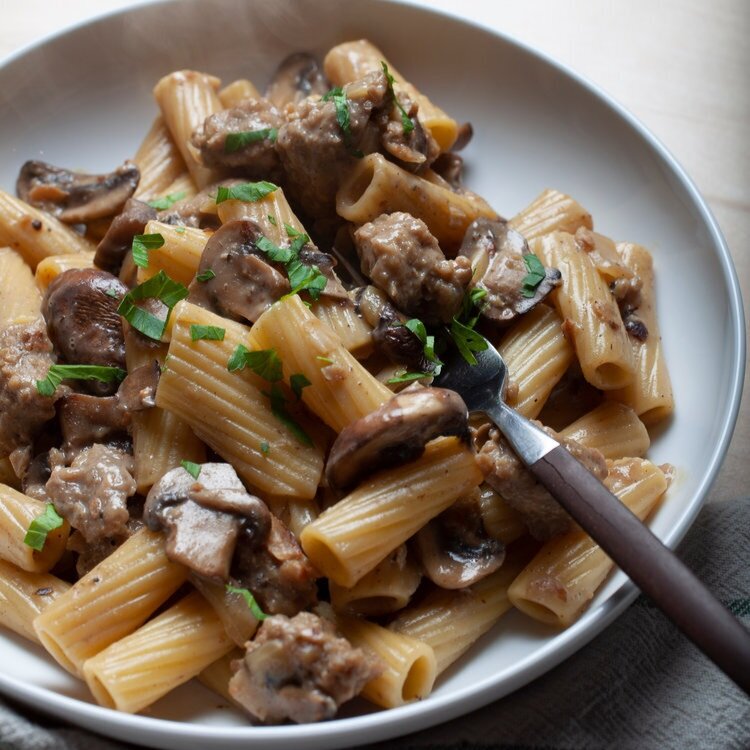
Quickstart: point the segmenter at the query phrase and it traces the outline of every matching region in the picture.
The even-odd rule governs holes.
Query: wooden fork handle
[[[557,446],[527,467],[580,525],[649,598],[670,618],[679,629],[740,687],[750,696],[750,633],[715,597],[697,577],[622,503],[596,478],[562,446]]]

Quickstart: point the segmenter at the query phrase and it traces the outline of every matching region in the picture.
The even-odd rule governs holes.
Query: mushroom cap
[[[136,234],[142,234],[148,221],[155,219],[157,215],[156,210],[146,203],[131,197],[125,204],[121,213],[115,217],[107,231],[97,246],[94,261],[96,266],[115,274],[119,272],[127,252],[131,249],[133,238]]]
[[[322,71],[316,59],[308,53],[301,52],[290,55],[281,62],[268,85],[265,92],[265,98],[280,109],[290,103],[296,103],[309,96],[317,94],[321,96],[327,92],[330,86]]]
[[[263,236],[261,228],[251,220],[236,220],[224,224],[210,237],[203,251],[197,275],[208,270],[213,271],[214,277],[207,281],[194,280],[190,286],[190,301],[212,310],[233,320],[255,322],[260,315],[278,299],[290,290],[289,282],[283,273],[267,262],[255,243]]]
[[[468,428],[468,410],[461,397],[453,391],[439,388],[428,388],[415,384],[407,388],[374,411],[345,427],[334,442],[326,465],[326,477],[331,488],[342,490],[350,488],[365,476],[377,470],[405,463],[421,455],[427,442],[441,435],[466,435]]]
[[[86,223],[118,214],[137,188],[140,178],[140,171],[133,162],[127,161],[111,173],[100,175],[93,175],[60,168],[42,161],[31,160],[22,165],[16,185],[17,194],[21,199],[54,215],[62,221],[71,224]]]
[[[185,565],[198,574],[210,579],[224,581],[228,579],[237,540],[242,528],[264,537],[270,527],[271,515],[264,503],[258,498],[249,494],[232,467],[224,463],[202,463],[197,480],[181,466],[169,471],[149,491],[144,507],[143,520],[150,529],[167,531],[166,551],[169,558]]]
[[[459,589],[472,585],[498,569],[505,560],[505,547],[500,541],[488,535],[484,527],[476,497],[470,497],[461,499],[422,528],[414,539],[426,577],[444,589]]]
[[[561,275],[558,269],[545,267],[545,275],[530,298],[522,294],[524,277],[529,273],[523,257],[530,253],[526,239],[504,221],[479,218],[467,228],[459,254],[470,259],[474,273],[472,286],[487,291],[481,315],[495,323],[506,324],[533,308],[561,283]]]
[[[50,284],[43,300],[42,309],[50,339],[61,359],[70,364],[108,366],[125,368],[125,347],[121,318],[117,311],[119,303],[128,290],[126,286],[110,273],[94,268],[81,269],[70,269],[57,276]],[[117,389],[117,383],[86,382],[86,388],[97,395],[112,395]]]

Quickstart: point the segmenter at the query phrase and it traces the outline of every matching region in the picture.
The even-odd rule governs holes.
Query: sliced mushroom
[[[215,277],[207,281],[199,281],[197,277],[190,285],[190,301],[237,321],[255,322],[265,310],[291,289],[282,263],[270,262],[256,244],[263,236],[261,228],[251,220],[236,220],[225,224],[211,236],[204,249],[197,275],[211,269]],[[332,257],[319,251],[313,245],[307,245],[300,251],[299,258],[303,264],[316,266],[329,279],[323,293],[335,297],[348,300],[348,296],[333,272],[335,261]]]
[[[126,449],[130,449],[130,438],[128,432],[132,419],[131,414],[155,406],[155,393],[161,371],[156,361],[136,369],[122,381],[116,394],[112,396],[100,397],[77,393],[68,393],[61,398],[59,412],[60,426],[63,439],[62,449],[69,458],[82,448],[98,443],[105,443]]]
[[[62,221],[70,224],[87,223],[97,219],[114,216],[120,212],[128,199],[133,195],[140,179],[140,172],[134,163],[127,161],[113,172],[105,175],[94,175],[66,170],[41,161],[32,160],[26,162],[21,169],[16,186],[18,196],[27,202],[52,214]]]
[[[211,236],[203,251],[197,276],[210,269],[215,276],[207,281],[200,281],[196,278],[190,285],[190,301],[236,321],[256,321],[260,315],[282,296],[291,290],[286,275],[265,260],[265,256],[258,249],[256,243],[262,235],[261,227],[249,220],[239,220],[226,223]]]
[[[529,254],[528,244],[522,235],[509,227],[507,222],[481,218],[474,221],[467,230],[459,254],[470,259],[474,273],[472,286],[487,291],[481,315],[496,323],[505,324],[532,309],[562,282],[559,269],[545,268],[545,275],[534,289],[531,296],[524,296],[524,280],[529,272],[523,257]]]
[[[451,152],[445,152],[438,157],[432,165],[432,170],[444,180],[447,182],[451,189],[458,192],[461,188],[463,168],[463,158],[458,154]]]
[[[209,579],[224,582],[228,580],[237,541],[242,530],[254,536],[263,537],[267,534],[271,521],[270,511],[260,499],[247,493],[233,468],[229,464],[219,463],[203,463],[197,479],[181,467],[169,471],[150,490],[145,503],[143,519],[151,530],[165,530],[167,535],[166,550],[168,558],[185,565],[199,575]]]
[[[115,274],[119,273],[125,257],[132,245],[133,237],[144,232],[146,224],[157,217],[157,211],[147,204],[131,197],[126,203],[121,213],[115,217],[106,233],[97,246],[94,262],[97,267]]]
[[[317,573],[302,550],[296,538],[277,517],[271,515],[271,525],[267,535],[263,537],[245,532],[241,534],[231,572],[232,580],[240,587],[250,590],[265,613],[292,615],[317,603]]]
[[[50,285],[43,301],[42,310],[47,326],[48,333],[56,351],[62,360],[70,364],[108,366],[125,368],[125,348],[121,319],[117,311],[118,305],[128,290],[119,280],[108,272],[92,268],[67,270],[54,279]],[[86,382],[87,389],[98,395],[112,395],[117,389],[117,383]]]
[[[431,521],[416,535],[415,542],[426,576],[437,585],[446,589],[459,589],[472,585],[498,569],[505,559],[505,548],[502,542],[489,536],[485,530],[476,494],[460,499],[449,508]]]
[[[307,97],[313,95],[324,95],[330,87],[316,59],[308,53],[301,52],[292,54],[283,60],[274,74],[266,89],[265,96],[275,106],[280,109],[291,103],[295,104]]]
[[[354,485],[361,479],[376,470],[402,464],[420,457],[428,441],[441,435],[466,435],[468,430],[468,414],[466,406],[458,394],[453,391],[439,388],[426,388],[416,384],[407,388],[374,411],[345,427],[334,442],[326,465],[326,477],[331,487],[344,490]]]
[[[469,122],[465,122],[460,125],[458,129],[458,133],[456,139],[451,147],[453,151],[459,151],[464,149],[469,144],[473,137],[473,125]]]

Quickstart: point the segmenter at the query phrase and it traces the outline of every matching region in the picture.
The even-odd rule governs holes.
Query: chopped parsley
[[[524,253],[523,258],[528,274],[522,279],[521,293],[523,297],[530,298],[534,296],[539,285],[546,278],[546,271],[544,266],[535,254],[531,253]]]
[[[64,379],[87,380],[95,380],[106,383],[121,382],[126,376],[128,372],[118,367],[83,365],[51,365],[45,379],[36,381],[37,391],[44,396],[53,396],[57,388]]]
[[[204,340],[208,340],[223,341],[225,336],[225,329],[221,327],[200,325],[193,324],[190,328],[191,341]]]
[[[227,134],[225,141],[224,150],[225,153],[234,153],[254,143],[267,139],[274,143],[276,140],[278,132],[277,128],[272,127],[257,130],[232,133]]]
[[[307,265],[299,259],[300,252],[309,241],[309,235],[298,232],[286,224],[288,235],[290,229],[294,233],[292,243],[287,247],[280,247],[264,236],[259,237],[255,243],[256,247],[272,261],[284,263],[291,289],[282,299],[306,290],[314,300],[318,300],[327,283],[327,278],[320,270],[317,265]]]
[[[174,231],[179,234],[183,234],[187,231],[185,226],[176,226],[174,230]]]
[[[395,81],[392,75],[389,71],[388,67],[385,61],[381,61],[382,68],[388,82],[388,90],[392,96],[395,103],[400,112],[403,131],[406,136],[413,131],[415,127],[414,121],[408,115],[406,111],[398,99],[394,90],[393,85]]]
[[[110,288],[105,291],[105,294],[110,297],[116,299],[119,297],[119,293],[114,289]]]
[[[303,389],[311,384],[308,378],[302,373],[291,374],[290,381],[290,386],[298,401],[301,397]]]
[[[333,360],[331,358],[324,356],[319,356],[321,355],[317,356],[316,355],[316,359],[327,364],[333,364]]]
[[[477,365],[477,360],[473,353],[488,349],[488,342],[483,336],[475,331],[472,326],[463,324],[455,316],[451,322],[449,333],[463,358],[471,365]]]
[[[323,101],[330,101],[334,104],[337,122],[342,133],[344,142],[356,158],[362,158],[363,154],[360,150],[352,150],[352,136],[350,120],[350,113],[347,96],[342,87],[338,86],[328,91],[322,98]]]
[[[274,226],[277,226],[277,222],[275,217],[273,215],[269,214],[267,216],[268,221]]]
[[[426,359],[435,365],[433,372],[435,376],[439,374],[442,368],[442,362],[437,356],[435,352],[435,337],[427,334],[426,328],[423,322],[418,319],[410,319],[403,324],[418,337],[423,346],[423,352]]]
[[[263,454],[267,456],[270,452],[270,446],[268,442],[263,440],[260,444],[260,449]]]
[[[159,233],[153,234],[139,234],[134,236],[132,242],[132,255],[135,265],[142,268],[148,267],[148,251],[162,247],[165,243],[163,235]]]
[[[181,460],[180,464],[193,478],[197,480],[201,472],[202,466],[197,463],[185,460]]]
[[[253,616],[259,621],[266,619],[267,615],[262,610],[258,604],[253,594],[248,589],[234,587],[230,584],[226,584],[226,590],[228,593],[241,595],[244,599]]]
[[[428,377],[433,377],[436,373],[422,372],[410,372],[403,370],[398,372],[386,381],[387,384],[397,384],[419,380]]]
[[[257,202],[278,189],[278,186],[273,183],[266,181],[260,181],[258,182],[250,182],[233,186],[219,186],[216,199],[216,205],[228,200],[237,200],[245,202]]]
[[[63,525],[64,520],[57,512],[53,503],[47,503],[44,512],[33,520],[30,525],[24,538],[24,544],[37,551],[42,551],[46,543],[47,537],[50,532],[59,528]]]
[[[165,210],[170,208],[177,202],[185,198],[188,194],[184,191],[167,195],[149,202],[148,205],[157,210]]]
[[[293,227],[293,226],[288,223],[284,222],[284,227],[288,237],[292,238],[296,238],[302,236],[304,234]]]
[[[188,296],[188,288],[172,279],[161,269],[156,275],[132,290],[124,297],[118,308],[118,313],[127,320],[132,327],[146,336],[155,340],[160,340],[164,333],[171,310],[178,302]],[[167,309],[167,316],[162,319],[139,307],[135,303],[147,299],[158,299]]]
[[[208,269],[196,275],[196,279],[200,282],[205,282],[215,278],[216,274],[210,269]]]
[[[262,393],[269,398],[272,412],[279,422],[285,425],[302,444],[309,446],[313,445],[312,441],[304,430],[287,411],[285,395],[278,383],[283,378],[282,363],[275,349],[250,351],[244,345],[240,344],[235,349],[227,365],[228,370],[232,372],[249,367],[255,374],[271,383],[271,391]],[[305,384],[300,380],[300,376],[292,376],[291,380],[295,394],[303,388]]]
[[[307,446],[312,446],[313,442],[304,430],[293,418],[288,412],[286,408],[286,399],[283,392],[277,383],[273,383],[270,393],[263,392],[270,398],[271,408],[272,412],[276,418],[290,430],[300,443]]]
[[[227,367],[230,372],[241,370],[247,366],[257,375],[270,382],[278,382],[282,377],[282,363],[275,349],[250,351],[240,343],[235,349],[228,362]]]

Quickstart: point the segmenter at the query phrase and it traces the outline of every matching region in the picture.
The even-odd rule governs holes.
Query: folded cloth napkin
[[[451,722],[399,739],[371,745],[364,750],[588,750],[700,748],[749,750],[750,746],[750,700],[714,667],[642,596],[614,624],[570,659],[530,685],[497,702]],[[750,627],[750,499],[706,506],[680,548],[679,555],[730,609]],[[134,746],[100,738],[85,731],[64,726],[58,721],[31,714],[26,708],[0,702],[0,750],[124,750]]]

